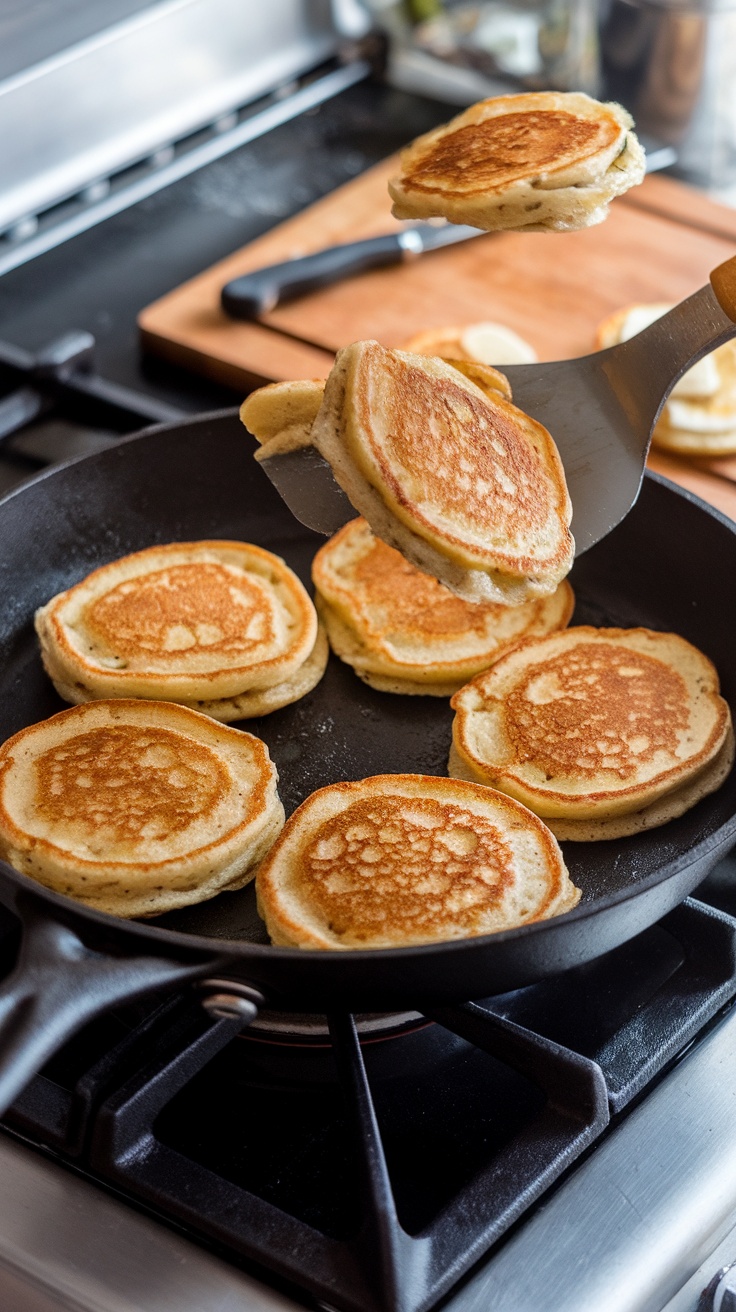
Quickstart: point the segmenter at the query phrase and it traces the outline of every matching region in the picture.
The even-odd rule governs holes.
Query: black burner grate
[[[438,1010],[409,1029],[358,1032],[350,1015],[329,1017],[331,1044],[296,1035],[287,1041],[207,1018],[191,993],[155,1006],[122,1009],[90,1025],[45,1068],[11,1109],[6,1123],[84,1170],[243,1261],[256,1263],[328,1305],[346,1312],[424,1312],[440,1300],[554,1181],[602,1134],[610,1118],[636,1096],[736,994],[736,920],[690,899],[653,928],[604,957],[549,981],[494,999]],[[10,925],[3,939],[10,962],[14,942]]]
[[[430,1307],[600,1133],[609,1119],[605,1084],[595,1064],[474,1005],[442,1009],[438,1025],[410,1036],[360,1048],[352,1016],[330,1018],[332,1045],[319,1094],[294,1082],[290,1097],[279,1073],[263,1098],[263,1066],[254,1075],[246,1044],[235,1044],[236,1054],[224,1053],[193,1083],[187,1053],[131,1082],[100,1109],[91,1148],[94,1170],[167,1213],[292,1280],[332,1305],[355,1312],[415,1312]],[[423,1077],[373,1082],[374,1048],[412,1043],[425,1066]],[[307,1107],[323,1113],[306,1126],[301,1148],[292,1141],[291,1109],[301,1110],[306,1095]],[[433,1159],[437,1178],[458,1188],[452,1197],[434,1196],[421,1182],[431,1183]],[[421,1046],[429,1039],[439,1065],[422,1059]],[[453,1146],[460,1178],[448,1178]],[[202,1121],[203,1096],[217,1123]],[[315,1196],[325,1186],[337,1193],[325,1202]]]
[[[734,994],[735,953],[734,921],[700,902],[688,899],[660,922],[623,946],[577,969],[540,984],[486,1002],[488,1008],[589,1057],[601,1067],[606,1080],[612,1114],[620,1112],[674,1058]]]
[[[2,492],[33,474],[38,468],[74,456],[91,454],[115,442],[119,436],[156,423],[171,422],[182,418],[183,412],[146,394],[119,385],[100,376],[94,368],[95,338],[86,331],[71,331],[55,339],[35,354],[0,340],[0,446],[3,456]]]

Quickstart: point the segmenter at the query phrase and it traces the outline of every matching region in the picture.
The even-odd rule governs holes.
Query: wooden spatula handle
[[[721,307],[731,320],[736,322],[736,255],[717,267],[710,275],[710,281],[714,292]]]

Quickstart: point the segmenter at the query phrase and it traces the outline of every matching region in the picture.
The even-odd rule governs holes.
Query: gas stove
[[[537,1306],[561,1312],[600,1306],[619,1309],[664,1308],[736,1218],[732,1113],[736,1079],[728,1069],[736,1055],[736,918],[691,898],[663,921],[601,959],[551,980],[507,995],[425,1014],[327,1017],[265,1012],[246,1030],[235,1017],[205,1011],[195,994],[122,1008],[90,1024],[43,1069],[7,1113],[1,1147],[0,1290],[45,1291],[40,1307],[186,1309],[232,1307],[313,1306],[356,1312],[427,1312],[446,1296],[455,1312],[490,1306],[522,1312]],[[193,1281],[161,1289],[161,1265],[184,1263]],[[1,944],[6,969],[15,951],[15,927],[6,916]],[[710,884],[734,878],[725,862]],[[37,1308],[14,1292],[13,1309]]]
[[[736,884],[736,861],[731,856],[689,902],[633,941],[587,966],[530,988],[425,1015],[334,1017],[263,1013],[249,1029],[226,1005],[205,1010],[194,993],[121,1008],[88,1025],[31,1083],[6,1116],[0,1135],[0,1308],[15,1312],[235,1312],[318,1307],[347,1312],[427,1312],[440,1303],[456,1312],[599,1312],[694,1312],[708,1283],[736,1257]],[[123,431],[240,401],[239,395],[138,356],[134,316],[144,305],[446,117],[446,107],[360,80],[342,92],[0,278],[0,489],[8,490],[46,465],[110,445]],[[0,973],[9,970],[17,950],[17,925],[5,912],[0,922]],[[701,1310],[728,1306],[728,1275]],[[256,176],[269,177],[269,189],[253,192]]]

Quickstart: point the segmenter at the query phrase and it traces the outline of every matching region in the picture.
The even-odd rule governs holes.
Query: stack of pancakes
[[[376,341],[358,342],[338,353],[314,419],[319,384],[272,385],[251,396],[240,411],[245,424],[264,445],[264,456],[309,441],[323,454],[352,503],[382,540],[398,549],[411,563],[467,600],[516,605],[553,592],[571,567],[575,546],[569,530],[571,507],[559,454],[548,431],[510,403],[507,380],[487,366],[465,362],[451,363],[381,347]]]
[[[277,775],[265,745],[252,735],[217,724],[207,717],[171,703],[116,700],[77,706],[19,732],[0,748],[0,855],[16,869],[56,892],[66,894],[97,910],[123,917],[152,916],[241,887],[254,877],[256,867],[281,830],[285,815],[276,789]]]
[[[451,703],[456,712],[449,769],[451,775],[481,782],[506,792],[534,810],[560,839],[594,840],[624,836],[659,825],[681,814],[722,784],[733,763],[734,746],[729,707],[720,695],[717,672],[707,657],[680,636],[643,629],[597,629],[583,625],[548,637],[525,640],[456,694]]]
[[[337,783],[313,793],[294,814],[257,873],[256,887],[259,909],[274,944],[319,949],[389,948],[487,934],[561,914],[575,906],[581,893],[571,882],[554,836],[529,810],[501,794],[467,783],[412,774],[378,776],[353,783]]]
[[[655,446],[679,455],[712,457],[736,454],[736,341],[729,341],[696,363],[674,386],[653,431],[652,441]],[[595,344],[597,349],[605,349],[631,339],[673,307],[669,302],[628,306],[607,317],[598,327]]]
[[[154,546],[101,567],[75,586],[51,599],[35,616],[44,665],[61,697],[72,703],[112,697],[158,698],[178,702],[225,722],[262,715],[294,701],[312,689],[324,673],[329,649],[312,603],[300,581],[278,556],[250,544],[220,540]]]
[[[314,557],[313,570],[317,607],[326,628],[331,647],[367,684],[386,692],[449,696],[524,636],[563,628],[569,621],[574,607],[573,591],[565,579],[553,594],[515,607],[465,601],[411,564],[398,552],[374,536],[364,519],[353,520],[337,533]]]
[[[419,137],[401,155],[401,173],[388,183],[396,219],[447,218],[450,222],[490,230],[567,231],[597,224],[606,218],[610,201],[644,179],[644,153],[633,132],[630,114],[616,103],[601,104],[582,93],[546,92],[499,97],[475,104],[447,124]]]

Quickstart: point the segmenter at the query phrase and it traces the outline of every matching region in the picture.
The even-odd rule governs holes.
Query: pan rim
[[[270,944],[255,943],[250,940],[210,937],[148,924],[145,920],[116,917],[97,910],[35,882],[0,859],[1,873],[23,891],[36,895],[67,913],[78,914],[108,930],[112,929],[124,935],[128,932],[153,943],[166,944],[198,954],[204,952],[240,960],[248,957],[255,961],[303,961],[313,956],[321,962],[334,961],[334,970],[348,956],[353,962],[366,964],[376,960],[417,960],[440,951],[455,954],[496,944],[507,944],[543,931],[559,921],[568,924],[581,924],[596,914],[614,906],[620,907],[664,883],[660,869],[651,873],[646,880],[589,903],[582,903],[562,916],[539,920],[504,931],[403,947],[325,951],[280,947]],[[717,849],[728,851],[736,837],[736,814],[695,847],[690,848],[678,861],[669,864],[666,880],[674,879]]]
[[[593,915],[615,906],[620,907],[681,874],[716,851],[726,852],[736,840],[736,812],[687,851],[667,861],[667,875],[663,877],[661,866],[642,880],[594,901],[584,902],[561,917],[538,921],[494,933],[395,948],[352,949],[348,952],[309,952],[299,948],[287,948],[240,939],[210,937],[112,916],[56,892],[22,874],[2,859],[0,889],[10,881],[20,891],[38,896],[69,916],[76,915],[122,937],[132,937],[194,954],[205,953],[238,960],[300,962],[315,955],[320,962],[332,961],[336,971],[347,957],[363,965],[378,959],[407,961],[431,956],[439,952],[456,955],[491,948],[491,944],[507,944],[550,929],[558,918],[561,923],[581,925]],[[75,457],[41,471],[0,498],[0,510],[33,487],[81,463],[93,462],[140,440],[186,427],[238,418],[238,407],[225,407],[211,412],[187,415],[173,421],[151,425],[123,437],[105,450]],[[645,468],[644,477],[704,512],[736,538],[736,523],[717,508],[663,476]],[[608,841],[637,842],[636,834],[629,839]],[[0,898],[12,911],[14,902]]]

